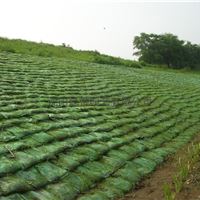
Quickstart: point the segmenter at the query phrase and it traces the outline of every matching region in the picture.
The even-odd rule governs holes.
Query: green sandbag
[[[33,191],[31,191],[26,193],[22,195],[24,199],[22,200],[27,200],[25,199],[30,200],[60,200],[60,199],[56,197],[56,196],[49,192],[50,191],[45,190],[41,189],[43,190]]]
[[[41,145],[41,143],[39,143],[36,139],[35,141],[32,137],[28,137],[24,139],[24,144],[25,142],[26,147],[31,147],[31,148]]]
[[[97,142],[97,143],[92,144],[91,143],[90,148],[96,151],[97,152],[99,153],[97,154],[104,154],[106,151],[107,153],[108,147],[105,143],[101,142]]]
[[[25,148],[27,144],[22,141],[14,141],[16,142],[12,142],[7,144],[0,144],[0,154],[8,153],[10,149],[10,151],[15,151],[13,150],[19,149],[21,150]],[[11,154],[10,156],[12,156]]]
[[[48,114],[36,114],[32,116],[31,119],[33,123],[36,123],[40,121],[45,121],[50,120],[50,118]]]
[[[127,180],[133,184],[133,186],[140,180],[141,176],[141,175],[137,169],[139,165],[134,163],[130,161],[128,161],[125,166],[126,167],[121,168],[116,172],[115,172],[113,176],[121,177],[122,178],[126,180]]]
[[[161,147],[154,149],[150,152],[156,153],[154,154],[158,154],[163,157],[163,158],[167,156],[169,152],[165,147],[164,149]]]
[[[98,154],[95,150],[88,147],[80,147],[76,149],[75,148],[74,153],[82,155],[87,155],[87,157],[91,160],[93,160],[97,158],[98,156]]]
[[[132,154],[133,156],[133,152],[137,150],[136,149],[134,146],[127,145],[123,146],[119,149],[129,154]]]
[[[93,183],[90,179],[88,179],[87,175],[82,174],[78,173],[70,173],[64,181],[72,186],[73,186],[74,190],[78,191],[76,192],[79,193],[89,189]]]
[[[88,194],[87,196],[87,192],[84,196],[81,196],[77,199],[82,200],[109,200],[108,196],[103,192],[99,191],[95,192],[94,190],[94,194]]]
[[[15,153],[16,159],[16,163],[14,161],[14,166],[17,163],[21,164],[20,165],[20,168],[23,169],[29,167],[33,165],[33,163],[35,163],[37,159],[37,156],[39,156],[39,154],[30,154],[29,152],[33,150],[31,149],[23,152],[21,151]]]
[[[48,134],[52,136],[54,138],[60,140],[70,137],[74,135],[70,129],[68,128],[62,128],[60,129],[52,130],[48,131]]]
[[[26,199],[23,195],[17,194],[11,194],[13,195],[9,195],[4,197],[0,197],[0,200],[32,200],[27,198]],[[36,200],[35,198],[34,200]]]
[[[0,115],[0,120],[4,119],[8,119],[9,117],[9,116],[6,111],[5,113],[3,112],[1,112]]]
[[[118,177],[117,178],[113,177],[112,177],[110,178],[109,178],[104,182],[100,185],[99,189],[105,194],[108,199],[116,199],[116,197],[121,197],[123,196],[125,192],[129,191],[132,187],[132,185],[131,183],[127,181],[122,178]]]
[[[161,137],[163,136],[159,137],[161,136],[157,137],[157,136],[153,138],[153,139],[149,141],[147,139],[145,146],[146,144],[147,149],[152,149],[157,147],[161,145],[159,144],[162,144],[165,140]]]
[[[150,151],[151,152],[145,152],[141,154],[141,157],[151,160],[155,162],[157,163],[155,164],[161,164],[159,163],[163,162],[163,159],[162,155],[158,154],[158,153]]]
[[[21,170],[16,173],[16,177],[17,175],[18,179],[20,179],[24,180],[26,183],[32,187],[32,189],[37,188],[35,187],[39,188],[44,185],[47,184],[48,181],[47,181],[46,177],[41,174],[35,167],[32,167],[27,170],[23,170],[23,171]]]
[[[126,153],[126,152],[121,150],[117,150],[113,149],[114,150],[109,151],[107,155],[111,157],[115,157],[119,159],[120,160],[124,160],[124,161],[129,159],[130,158],[130,154]]]
[[[15,161],[15,160],[10,159],[4,156],[3,155],[0,159],[0,176],[2,176],[8,173],[17,171],[19,169],[22,167],[20,163]]]
[[[39,172],[42,176],[43,176],[50,182],[54,181],[61,178],[63,176],[67,174],[68,172],[65,170],[49,162],[44,162],[46,163],[40,163],[42,164],[35,165],[35,167]]]
[[[91,131],[92,136],[94,136],[94,138],[98,141],[106,142],[107,141],[111,138],[110,134],[107,133],[109,132],[95,132]]]
[[[117,168],[123,164],[124,162],[124,160],[120,160],[120,159],[116,157],[104,156],[103,155],[103,159],[102,163],[104,163],[110,166],[110,168],[114,170],[113,168]]]
[[[141,140],[136,139],[134,142],[129,145],[129,146],[134,148],[135,150],[135,151],[131,153],[134,154],[132,153],[136,154],[144,151],[146,147],[144,145],[141,141]]]
[[[77,194],[77,192],[75,188],[71,185],[67,183],[55,183],[55,184],[47,186],[46,190],[50,193],[51,193],[51,195],[55,196],[55,200],[57,199],[60,200],[69,200],[74,199]],[[43,200],[42,198],[41,200]]]
[[[122,146],[120,145],[124,142],[122,138],[112,138],[111,140],[107,142],[107,146],[108,145],[110,149],[115,148],[119,146]]]
[[[16,135],[15,135],[7,130],[6,131],[2,131],[0,137],[0,142],[7,142],[13,140],[17,139],[16,138]]]
[[[156,161],[155,163],[154,161],[144,158],[141,157],[139,158],[134,159],[133,163],[139,164],[140,166],[138,169],[139,173],[142,173],[140,174],[145,175],[151,172],[155,169],[156,165]]]
[[[53,137],[48,134],[44,132],[40,132],[38,133],[37,133],[31,136],[32,139],[36,141],[37,141],[38,144],[48,143],[48,142],[53,140]]]
[[[88,161],[88,156],[86,155],[82,155],[74,153],[69,153],[71,154],[60,154],[57,162],[59,166],[63,168],[68,170],[72,170],[76,167],[80,165],[80,164],[85,162]]]
[[[5,177],[1,178],[0,183],[0,197],[1,195],[5,196],[12,193],[16,192],[20,192],[25,191],[29,189],[30,189],[32,188],[28,185],[26,183],[23,179],[20,179],[13,175],[14,176]]]
[[[92,161],[94,162],[89,162],[82,166],[78,167],[77,172],[80,173],[84,174],[90,179],[94,182],[95,182],[100,179],[105,178],[109,175],[110,171],[110,169],[108,165],[98,162]]]

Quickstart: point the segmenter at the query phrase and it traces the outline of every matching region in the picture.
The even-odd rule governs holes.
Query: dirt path
[[[163,185],[166,183],[172,184],[172,180],[177,171],[177,166],[178,158],[179,158],[183,157],[187,149],[191,144],[192,142],[186,145],[177,152],[176,155],[170,157],[166,159],[166,161],[162,164],[150,175],[140,182],[136,188],[125,196],[126,197],[119,199],[122,200],[164,200],[163,189]],[[200,200],[200,162],[199,162],[192,173],[191,173],[182,190],[176,199],[179,200]],[[200,135],[193,140],[194,143],[200,142]]]

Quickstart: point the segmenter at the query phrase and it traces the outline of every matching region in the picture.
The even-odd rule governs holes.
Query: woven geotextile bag
[[[111,199],[115,199],[117,197],[121,197],[132,188],[132,184],[128,181],[120,177],[110,177],[104,182],[99,187],[101,191],[105,194],[106,198]]]
[[[77,192],[78,193],[82,192],[89,189],[93,183],[91,179],[88,178],[86,174],[84,174],[76,172],[77,173],[73,172],[69,174],[64,181],[69,183]]]
[[[61,200],[53,194],[46,190],[40,189],[42,190],[32,191],[28,192],[22,195],[23,198],[21,199],[18,200],[39,200],[37,199],[46,200]]]
[[[155,169],[156,165],[156,162],[153,161],[142,157],[141,157],[134,159],[134,160],[133,162],[139,165],[138,169],[137,169],[139,172],[140,173],[143,175],[145,175],[151,172]]]
[[[95,161],[91,162],[89,162],[84,165],[79,167],[78,170],[81,173],[88,175],[88,177],[91,177],[91,180],[92,178],[94,182],[96,179],[102,178],[106,178],[112,171],[111,167],[106,163]]]
[[[108,196],[103,192],[101,191],[93,191],[95,192],[91,194],[87,194],[87,192],[84,196],[80,196],[80,198],[78,199],[83,200],[109,200]]]
[[[151,151],[150,152],[146,152],[142,153],[141,157],[142,155],[142,157],[153,161],[157,164],[161,164],[159,163],[163,162],[163,157],[161,153],[161,155],[157,152],[158,153]]]
[[[65,169],[72,170],[78,166],[82,164],[80,163],[86,163],[84,162],[88,161],[88,157],[87,155],[83,155],[77,154],[73,152],[74,153],[64,154],[60,154],[57,162],[59,166],[60,166]]]
[[[34,199],[29,199],[24,197],[23,195],[19,194],[12,194],[10,195],[2,197],[4,196],[1,197],[0,195],[0,200],[32,200]]]
[[[120,177],[124,179],[124,180],[128,180],[130,182],[134,185],[140,180],[141,176],[141,173],[136,169],[140,166],[139,165],[134,163],[130,161],[128,161],[125,166],[121,168],[116,172],[115,171],[114,176]]]

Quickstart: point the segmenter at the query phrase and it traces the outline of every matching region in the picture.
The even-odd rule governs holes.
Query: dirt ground
[[[172,179],[175,174],[176,174],[177,170],[177,166],[178,158],[180,158],[184,156],[186,150],[191,143],[189,143],[178,151],[175,155],[168,158],[167,158],[165,162],[159,166],[158,167],[154,172],[138,184],[136,188],[128,193],[125,197],[120,199],[121,200],[164,200],[163,189],[163,185],[166,183],[170,183],[168,184],[172,185]],[[200,200],[200,161],[199,161],[185,183],[183,188],[176,198],[176,200]],[[193,144],[194,143],[200,142],[200,135],[193,140]]]
[[[184,199],[193,200],[200,200],[200,161],[195,167],[194,171],[192,172],[188,178],[189,179],[185,182],[183,190],[178,194],[177,199],[178,200],[186,200]]]

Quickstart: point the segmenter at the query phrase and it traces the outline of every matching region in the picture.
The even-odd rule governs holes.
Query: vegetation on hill
[[[192,69],[200,69],[200,45],[194,44],[181,40],[176,36],[172,34],[163,34],[159,35],[155,34],[151,34],[141,33],[140,36],[136,36],[134,39],[133,43],[134,49],[138,49],[134,52],[134,55],[139,56],[139,60],[142,61],[153,64],[166,65],[169,67],[176,68],[183,68],[188,67]]]
[[[129,67],[140,68],[142,67],[142,63],[126,59],[124,59],[117,57],[110,56],[102,54],[101,54],[97,51],[89,51],[75,50],[71,47],[63,45],[59,46],[53,45],[54,44],[39,43],[22,40],[18,39],[14,39],[0,38],[0,52],[7,52],[25,54],[32,55],[36,55],[46,57],[55,57],[71,59],[75,60],[79,60],[103,64],[118,65],[124,65]]]
[[[136,36],[134,39],[133,44],[135,50],[134,55],[139,57],[139,61],[130,60],[111,56],[102,54],[97,51],[76,50],[69,46],[67,46],[63,43],[62,45],[58,46],[52,44],[40,43],[33,42],[19,39],[9,39],[0,37],[0,52],[6,52],[40,56],[45,57],[50,57],[67,58],[67,59],[84,61],[94,63],[114,65],[122,65],[135,68],[140,68],[144,66],[167,66],[171,68],[182,69],[180,68],[193,69],[200,69],[200,45],[192,44],[178,39],[178,37],[172,34],[161,34],[163,35],[141,33],[140,36]]]

